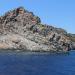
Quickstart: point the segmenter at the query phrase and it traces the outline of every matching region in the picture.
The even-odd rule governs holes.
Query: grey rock
[[[41,21],[39,17],[34,15],[33,13],[26,10],[22,7],[18,7],[20,8],[17,8],[13,10],[6,13],[4,14],[6,15],[1,16],[0,19],[0,49],[14,49],[18,50],[16,49],[27,51],[25,50],[30,51],[61,51],[65,52],[71,50],[71,49],[75,49],[75,42],[74,40],[75,36],[74,36],[75,34],[71,34],[67,33],[64,29],[58,28],[53,27],[53,26],[41,24]]]

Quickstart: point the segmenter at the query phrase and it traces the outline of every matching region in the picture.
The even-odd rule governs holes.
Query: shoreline
[[[0,49],[0,53],[8,53],[21,54],[50,54],[48,55],[53,54],[55,54],[53,55],[58,54],[58,55],[61,54],[69,54],[70,51],[65,51],[67,52],[63,51],[33,51],[25,50],[13,49]],[[75,50],[70,50],[73,51]]]

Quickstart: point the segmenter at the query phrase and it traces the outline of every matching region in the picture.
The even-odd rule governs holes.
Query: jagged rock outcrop
[[[28,51],[65,51],[65,52],[72,49],[75,49],[75,35],[74,37],[72,33],[72,35],[67,33],[64,29],[59,28],[55,28],[55,27],[49,25],[45,25],[41,24],[41,21],[39,17],[34,15],[33,13],[26,10],[22,7],[18,7],[20,8],[17,8],[13,10],[8,12],[4,15],[0,17],[0,49],[16,49]]]

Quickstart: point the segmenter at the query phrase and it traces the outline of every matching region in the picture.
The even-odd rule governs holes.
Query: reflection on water
[[[1,52],[0,55],[0,75],[75,75],[75,52],[73,51],[72,51],[68,54],[57,54],[41,53],[22,53],[24,52],[19,53],[9,52],[10,53],[5,52]]]

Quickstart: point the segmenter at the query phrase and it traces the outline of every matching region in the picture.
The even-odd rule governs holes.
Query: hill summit
[[[71,49],[75,49],[75,34],[71,34],[66,32],[65,30],[60,28],[56,28],[52,26],[44,24],[41,24],[41,21],[39,17],[33,14],[33,12],[30,12],[23,8],[24,7],[21,7],[17,8],[6,13],[4,14],[6,15],[1,16],[0,19],[0,49],[18,50],[31,51],[37,51],[35,52],[40,51],[66,51],[64,52],[71,50]]]

